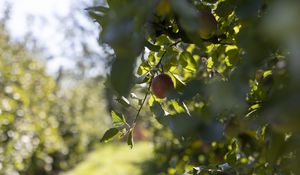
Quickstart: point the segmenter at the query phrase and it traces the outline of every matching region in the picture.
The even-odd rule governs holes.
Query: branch
[[[136,124],[138,118],[141,110],[147,98],[150,91],[152,81],[153,77],[153,75],[150,80],[149,87],[148,85],[147,91],[142,102],[140,106],[140,108],[139,108],[134,120],[132,128],[134,128]]]
[[[143,107],[150,92],[150,90],[153,78],[154,78],[154,75],[152,75],[150,79],[149,85],[147,89],[147,91],[138,110],[138,111],[133,122],[132,127],[133,129],[136,125],[136,123],[137,121],[142,108]],[[180,42],[182,41],[180,40],[177,41],[173,43],[168,46],[167,46],[166,50],[165,50],[157,64],[155,66],[157,69],[161,64],[162,60],[166,53],[167,52],[167,48],[169,48],[176,45]]]

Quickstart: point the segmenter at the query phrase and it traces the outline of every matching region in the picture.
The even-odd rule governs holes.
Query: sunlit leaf
[[[122,96],[116,100],[121,104],[126,107],[129,107],[130,105],[130,103],[128,99],[123,96]]]
[[[119,130],[116,128],[110,128],[110,129],[106,131],[100,141],[105,143],[108,142],[115,136],[119,133]]]
[[[126,120],[125,119],[123,115],[118,113],[114,111],[111,112],[111,113],[113,125],[116,127],[120,127],[124,125],[125,125]]]
[[[195,71],[197,68],[197,64],[193,57],[192,56],[189,52],[182,52],[180,55],[179,59],[183,61],[181,62],[185,62],[187,63],[186,68],[188,68],[190,70]],[[182,65],[184,65],[183,63]]]
[[[191,116],[190,112],[187,106],[183,101],[182,104],[183,108],[184,107],[186,113],[190,116]]]

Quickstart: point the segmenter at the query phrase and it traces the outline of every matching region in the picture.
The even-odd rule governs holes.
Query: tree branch
[[[132,128],[134,128],[138,119],[140,113],[142,108],[143,107],[150,92],[152,81],[154,77],[154,75],[151,75],[151,76],[148,88],[147,89],[146,93],[139,108],[134,120],[132,126]],[[169,48],[176,45],[182,41],[180,40],[177,41],[173,43],[168,46],[167,46],[166,50],[165,50],[157,64],[155,66],[157,69],[161,64],[162,60],[166,53],[168,48]]]

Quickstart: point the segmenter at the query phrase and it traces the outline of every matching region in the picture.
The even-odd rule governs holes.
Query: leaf
[[[168,35],[163,35],[165,34],[161,35],[160,36],[156,38],[156,43],[159,45],[167,45],[171,44],[171,40],[166,36]]]
[[[150,74],[148,73],[146,73],[141,76],[135,77],[135,83],[137,84],[141,84],[146,82],[150,79],[148,75]]]
[[[215,11],[216,14],[221,17],[226,17],[230,15],[233,11],[235,7],[232,3],[232,2],[227,1],[223,1],[223,2],[218,3],[217,9]]]
[[[107,143],[108,142],[115,136],[119,133],[119,130],[116,128],[111,128],[105,132],[101,140],[99,141],[102,142]]]
[[[110,77],[111,85],[113,89],[117,92],[117,94],[121,96],[121,95],[126,96],[128,95],[132,86],[133,86],[134,76],[133,74],[134,68],[135,59],[129,58],[118,58],[117,57],[112,65]]]
[[[176,113],[180,113],[185,111],[183,107],[181,106],[180,102],[175,101],[177,100],[172,100],[172,105],[174,109],[176,112]]]
[[[161,64],[165,66],[177,65],[177,59],[178,51],[172,47],[171,47],[167,49],[163,59],[162,60]]]
[[[226,53],[227,56],[225,61],[227,66],[236,66],[239,61],[239,53],[238,49],[230,49],[232,50],[228,50]]]
[[[92,11],[89,11],[88,13],[90,17],[99,23],[99,24],[104,25],[105,23],[105,18],[103,16],[96,13]]]
[[[127,142],[127,143],[130,147],[132,149],[134,145],[133,134],[133,129],[131,129],[128,135]]]
[[[222,171],[227,170],[231,168],[229,164],[227,163],[222,164],[218,165],[218,166]]]
[[[159,103],[156,101],[155,100],[150,108],[151,112],[154,113],[154,114],[157,118],[162,117],[165,115],[165,112],[160,104],[161,103]]]
[[[196,175],[200,173],[203,168],[204,167],[199,166],[201,167],[193,167],[192,173],[194,174],[192,175]]]
[[[204,88],[205,86],[202,81],[197,80],[193,80],[188,82],[187,81],[186,86],[184,86],[182,90],[183,92],[183,96],[180,97],[180,99],[184,101],[187,100],[191,99],[192,98],[198,94],[204,94],[204,90],[205,90]]]
[[[272,70],[265,70],[263,73],[263,78],[265,78],[271,75],[272,75]]]
[[[98,12],[107,13],[109,10],[109,8],[102,6],[93,6],[95,7],[91,7],[84,9],[90,11],[94,11]]]
[[[172,74],[175,79],[183,85],[186,85],[185,82],[182,81],[180,77],[176,74]]]
[[[184,136],[182,137],[190,136],[193,134],[197,133],[197,129],[196,129],[199,124],[199,122],[196,118],[192,117],[190,117],[185,113],[175,113],[177,114],[169,115],[165,116],[161,118],[159,122],[165,126],[168,126],[173,132],[175,134],[178,136]]]
[[[203,0],[206,2],[211,3],[215,3],[219,0]]]
[[[120,127],[124,125],[126,121],[123,115],[118,113],[114,111],[111,112],[111,113],[113,125],[116,127]]]
[[[207,70],[210,71],[212,70],[214,65],[214,62],[211,56],[209,59],[208,57],[207,64]]]
[[[188,52],[185,51],[181,53],[179,57],[179,61],[180,59],[182,63],[186,62],[187,64],[185,68],[189,69],[190,70],[195,71],[197,68],[197,63],[194,59],[192,55]],[[182,65],[184,65],[183,63]]]
[[[142,75],[142,76],[146,74],[151,68],[151,67],[148,63],[147,61],[143,61],[139,66],[137,72],[138,75]]]
[[[130,93],[130,97],[133,99],[142,100],[134,93]]]
[[[151,43],[147,40],[145,38],[145,45],[144,43],[145,47],[146,47],[150,50],[156,52],[157,52],[161,49],[159,45],[155,45]]]
[[[198,17],[198,12],[196,8],[192,4],[187,1],[183,0],[170,0],[172,7],[178,16],[179,20],[179,24],[183,27],[184,30],[189,31],[193,31],[197,30],[199,26]]]
[[[188,108],[184,102],[182,102],[182,105],[184,109],[189,116],[191,116],[191,115]]]
[[[118,98],[117,101],[121,104],[126,107],[129,107],[130,105],[130,103],[128,99],[127,99],[123,96],[120,97],[122,98]]]
[[[234,166],[237,160],[236,159],[236,155],[234,151],[232,151],[228,152],[225,156],[225,159],[228,164],[232,166]]]
[[[118,132],[120,132],[119,139],[122,139],[127,133],[127,132],[126,128],[123,128],[123,129]]]

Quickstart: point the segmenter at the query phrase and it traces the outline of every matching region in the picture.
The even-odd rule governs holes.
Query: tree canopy
[[[298,1],[253,0],[108,0],[106,4],[88,8],[89,15],[101,26],[99,42],[113,49],[113,59],[110,63],[111,69],[106,82],[107,100],[120,103],[111,107],[111,114],[114,126],[105,133],[100,141],[107,142],[117,135],[121,137],[127,136],[127,142],[132,148],[134,141],[133,134],[138,121],[146,121],[151,125],[154,132],[153,139],[157,156],[158,174],[299,174],[297,150],[299,151],[299,79],[299,52],[300,24],[297,20],[300,5]],[[152,79],[162,73],[169,75],[174,83],[174,89],[169,91],[166,98],[158,98],[151,89]]]

